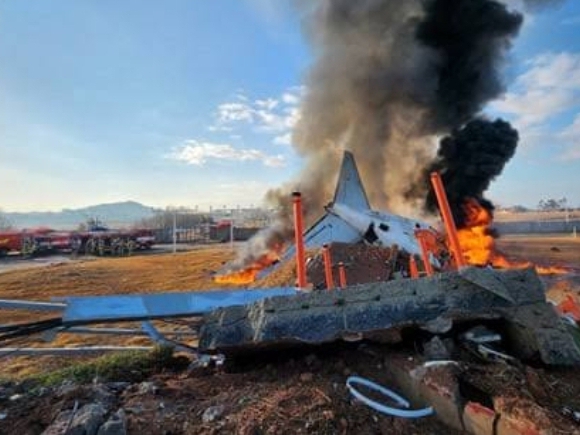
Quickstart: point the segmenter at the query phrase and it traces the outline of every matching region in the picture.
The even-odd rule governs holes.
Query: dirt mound
[[[399,359],[411,368],[421,363],[412,349],[398,351],[385,345],[347,344],[333,347],[320,347],[310,351],[260,354],[259,358],[248,356],[243,359],[227,360],[224,366],[155,374],[144,382],[130,384],[118,378],[87,385],[68,385],[39,389],[24,385],[0,387],[0,409],[7,415],[0,426],[0,435],[23,434],[39,434],[56,419],[60,412],[72,410],[77,401],[79,409],[88,404],[101,403],[110,415],[122,408],[126,417],[127,433],[146,435],[168,434],[179,435],[254,434],[343,434],[456,435],[460,433],[445,426],[434,416],[417,420],[388,417],[372,410],[352,399],[345,385],[346,379],[352,375],[360,375],[387,387],[395,383],[386,367]],[[504,393],[503,411],[520,412],[521,404],[537,410],[545,424],[552,424],[563,433],[572,433],[573,422],[561,416],[562,407],[579,408],[580,385],[574,369],[550,373],[540,369],[510,367],[503,364],[481,364],[473,362],[466,365],[462,375],[483,394]],[[439,372],[435,369],[428,376],[437,378]]]
[[[341,348],[325,348],[309,354],[294,353],[261,355],[259,359],[254,358],[226,361],[226,365],[220,368],[201,368],[178,373],[158,374],[141,383],[122,384],[112,381],[86,386],[69,385],[61,387],[23,392],[21,398],[9,400],[0,388],[0,407],[7,416],[0,426],[0,435],[23,434],[39,434],[54,421],[61,411],[70,411],[78,400],[78,409],[90,403],[102,403],[110,415],[122,407],[126,416],[127,434],[154,435],[162,434],[187,435],[242,434],[380,434],[453,435],[457,434],[432,417],[420,420],[396,419],[382,415],[353,400],[344,384],[350,374],[366,376],[388,386],[390,382],[384,370],[386,348],[348,345]]]

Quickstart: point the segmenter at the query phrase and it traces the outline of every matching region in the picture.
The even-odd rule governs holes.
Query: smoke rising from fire
[[[515,153],[519,137],[518,132],[506,122],[501,120],[490,121],[481,119],[477,119],[469,122],[463,127],[452,132],[452,134],[442,139],[439,148],[437,158],[425,172],[425,180],[432,171],[440,171],[455,220],[459,227],[463,226],[465,219],[465,211],[464,207],[466,198],[474,199],[491,213],[493,209],[492,203],[483,197],[484,192],[488,189],[490,182],[502,172],[505,165]],[[428,209],[434,213],[437,209],[437,205],[433,192],[429,192],[426,202]]]
[[[306,221],[311,224],[322,212],[322,206],[331,198],[343,149],[353,151],[372,206],[402,213],[418,212],[424,204],[428,189],[423,176],[425,168],[431,165],[436,150],[435,138],[458,129],[479,115],[485,104],[503,93],[500,69],[513,40],[520,29],[523,19],[520,13],[495,0],[318,0],[302,3],[305,15],[305,30],[312,47],[314,62],[305,79],[307,91],[301,107],[301,117],[293,132],[293,145],[306,162],[298,178],[268,193],[267,200],[281,209],[278,223],[252,240],[242,253],[239,263],[246,264],[259,253],[291,235],[290,193],[297,189],[303,193]]]

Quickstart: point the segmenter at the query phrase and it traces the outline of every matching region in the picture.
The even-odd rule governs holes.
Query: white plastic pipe
[[[406,399],[390,390],[365,378],[356,376],[352,376],[347,379],[346,385],[353,396],[371,408],[386,415],[405,418],[422,418],[433,414],[433,408],[429,407],[416,410],[412,410],[390,407],[370,399],[358,391],[352,384],[357,384],[365,386],[382,394],[390,398],[403,408],[409,408],[410,404]]]

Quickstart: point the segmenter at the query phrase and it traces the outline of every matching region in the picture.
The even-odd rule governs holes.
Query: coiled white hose
[[[384,414],[397,417],[408,418],[419,418],[428,416],[433,414],[433,408],[431,407],[415,410],[403,409],[390,407],[370,399],[358,391],[352,384],[357,384],[365,386],[382,394],[394,400],[399,405],[404,408],[409,408],[410,404],[407,400],[390,390],[365,378],[356,376],[352,376],[347,379],[346,385],[353,396],[357,399],[373,409]]]

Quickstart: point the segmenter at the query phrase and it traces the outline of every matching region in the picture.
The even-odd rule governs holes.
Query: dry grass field
[[[222,267],[223,263],[232,258],[233,254],[226,246],[212,247],[182,253],[139,256],[124,258],[113,258],[91,259],[42,267],[22,268],[0,273],[0,299],[20,299],[45,301],[69,295],[97,295],[203,290],[217,287],[212,280],[212,273]],[[79,361],[79,358],[36,357],[0,357],[0,377],[21,377],[43,370],[55,368]],[[56,340],[49,342],[38,341],[38,336],[33,340],[17,343],[21,346],[40,346],[45,347],[108,344],[109,345],[132,345],[139,346],[152,344],[147,338],[141,337],[59,334]],[[18,311],[0,310],[0,324],[35,321],[51,317],[51,314],[43,314]],[[139,327],[139,324],[120,324],[107,326],[132,327]],[[227,289],[226,285],[219,286]]]
[[[213,246],[184,253],[138,256],[127,258],[110,258],[86,260],[26,269],[17,268],[11,271],[0,273],[0,299],[48,300],[69,295],[96,295],[205,290],[218,287],[227,289],[227,285],[217,285],[212,280],[212,273],[220,269],[234,255],[228,246]],[[550,237],[516,236],[499,239],[498,247],[512,259],[533,261],[538,264],[566,266],[576,269],[580,268],[580,240],[569,237]],[[17,358],[0,358],[0,376],[23,376],[47,367],[56,367],[63,364],[62,359],[50,357],[34,358],[21,357]],[[48,343],[34,343],[35,346],[46,346],[113,344],[144,345],[150,344],[146,338],[140,337],[81,336],[61,333],[55,341]],[[1,311],[1,323],[23,322],[42,319],[39,314],[13,311]],[[269,277],[250,286],[262,286],[281,285]],[[287,275],[293,275],[293,267],[290,263],[277,276],[283,276],[288,282]]]
[[[202,290],[215,287],[212,278],[212,273],[221,268],[224,263],[232,258],[232,251],[225,247],[207,247],[209,248],[182,253],[139,256],[124,258],[101,258],[27,269],[19,269],[6,272],[0,274],[0,298],[17,299],[48,300],[69,295],[102,295],[113,294],[146,293],[161,291],[181,291]],[[3,323],[14,318],[4,314]]]

